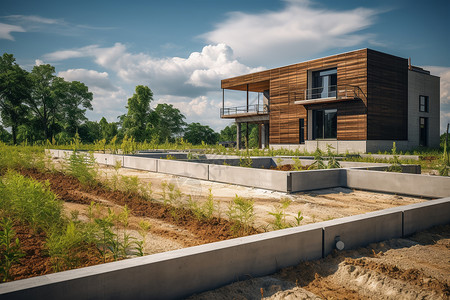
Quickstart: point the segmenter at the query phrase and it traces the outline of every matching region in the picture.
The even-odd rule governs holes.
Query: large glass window
[[[419,98],[419,111],[422,112],[428,112],[428,106],[429,100],[428,96],[424,96],[420,95]]]
[[[419,120],[419,145],[424,147],[428,146],[427,139],[428,141],[428,118],[420,117]]]
[[[314,99],[323,98],[336,97],[337,77],[337,68],[332,68],[334,69],[330,69],[312,72],[312,89],[310,94],[310,98]]]
[[[330,109],[328,110],[313,110],[313,139],[337,139],[337,109]]]

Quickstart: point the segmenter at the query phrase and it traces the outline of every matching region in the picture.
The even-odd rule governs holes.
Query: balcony
[[[351,100],[356,100],[365,98],[363,91],[358,86],[344,85],[331,85],[333,86],[322,87],[307,89],[302,91],[290,92],[290,97],[294,102],[296,104],[306,105],[315,104],[337,102]]]
[[[230,107],[225,107],[220,109],[220,117],[223,118],[237,118],[241,117],[260,116],[268,115],[269,113],[269,109],[268,105],[264,104],[255,104],[253,105],[244,106]]]

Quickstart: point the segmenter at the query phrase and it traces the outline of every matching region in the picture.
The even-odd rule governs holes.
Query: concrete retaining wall
[[[337,237],[345,243],[345,249],[352,249],[366,245],[370,243],[383,241],[389,239],[402,237],[402,211],[398,208],[393,208],[384,210],[368,213],[362,215],[352,216],[334,220],[323,222],[324,234],[324,256],[330,254],[335,248]]]
[[[428,197],[433,198],[446,197],[450,196],[450,177],[410,174],[390,172],[370,171],[351,169],[346,169],[347,179],[347,187],[351,188],[384,192],[388,192],[400,194],[404,194]]]
[[[291,192],[295,192],[318,189],[326,188],[330,188],[342,186],[346,186],[346,180],[345,169],[332,169],[328,170],[317,170],[293,172],[290,173],[291,187]]]
[[[365,246],[370,243],[392,238],[401,237],[403,233],[410,233],[437,225],[450,223],[450,197],[422,203],[388,209],[376,212],[297,227],[178,250],[116,262],[0,284],[0,298],[11,299],[66,299],[176,299],[219,287],[240,280],[271,274],[284,267],[296,265],[301,261],[317,259],[333,251],[337,235],[345,243],[345,250]],[[421,215],[426,222],[413,222],[414,218]]]
[[[189,177],[199,179],[208,180],[209,176],[209,166],[206,164],[186,162],[174,160],[158,160],[158,167],[157,172],[169,174]]]
[[[420,196],[434,198],[450,196],[450,177],[445,177],[374,171],[385,169],[388,165],[383,164],[365,163],[360,163],[342,162],[343,166],[353,168],[339,169],[284,172],[264,169],[257,169],[200,163],[189,161],[170,160],[118,155],[95,153],[94,156],[98,163],[114,165],[117,160],[121,160],[124,167],[189,177],[199,179],[247,186],[285,192],[297,192],[318,189],[337,187],[347,187],[351,188]],[[66,150],[48,150],[55,157],[62,157],[69,156],[72,151]],[[403,172],[412,173],[420,173],[420,166],[412,165],[403,166]],[[254,158],[254,164],[273,164],[273,158]],[[303,165],[311,164],[311,160],[301,159]],[[281,163],[294,163],[289,159],[284,159]]]
[[[209,165],[209,180],[213,181],[236,184],[284,192],[288,192],[288,182],[289,178],[285,172],[283,172],[272,170],[257,169],[241,167],[214,165]]]

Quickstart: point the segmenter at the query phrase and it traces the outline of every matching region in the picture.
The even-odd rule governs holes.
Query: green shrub
[[[231,222],[233,222],[232,230],[234,235],[245,235],[249,233],[251,229],[255,217],[254,210],[254,201],[250,199],[243,198],[236,195],[234,199],[229,204],[227,214]]]
[[[16,234],[13,228],[12,220],[4,217],[0,223],[0,272],[3,277],[3,282],[9,281],[11,279],[10,269],[11,271],[12,266],[18,263],[20,258],[24,256],[24,253],[20,249],[20,242],[18,238],[14,238]]]
[[[84,153],[78,153],[77,151],[73,151],[69,157],[67,171],[68,174],[76,178],[84,185],[92,185],[96,183],[97,175],[97,171],[95,165],[95,159],[93,153],[91,152],[87,155]]]
[[[19,220],[27,223],[36,231],[41,230],[45,232],[49,231],[54,227],[60,226],[62,221],[62,212],[63,204],[50,189],[48,182],[42,183],[32,179],[23,176],[14,171],[9,171],[1,178],[0,189],[0,210],[4,211],[8,216],[13,216]]]

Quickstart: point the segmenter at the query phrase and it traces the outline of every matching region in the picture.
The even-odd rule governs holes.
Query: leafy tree
[[[88,121],[84,123],[79,127],[78,131],[80,138],[83,142],[84,143],[92,143],[97,140],[101,140],[102,138],[101,127],[99,123],[94,121]]]
[[[184,135],[184,139],[189,142],[195,145],[201,144],[202,141],[208,144],[214,144],[218,141],[219,135],[218,133],[217,133],[207,125],[202,125],[199,123],[190,123],[185,130]]]
[[[12,138],[12,135],[0,125],[0,141],[4,142],[5,143],[9,143]]]
[[[237,128],[235,123],[231,124],[233,125],[227,126],[222,130],[220,131],[220,135],[219,140],[222,141],[236,141]]]
[[[29,101],[29,104],[35,118],[40,121],[39,122],[42,129],[43,127],[45,139],[51,139],[52,135],[51,129],[51,125],[56,122],[58,107],[56,99],[52,94],[52,84],[55,77],[55,68],[48,64],[45,65],[35,66],[30,75],[33,85],[32,96]]]
[[[33,84],[31,97],[28,103],[31,109],[33,117],[39,124],[39,128],[43,129],[45,139],[51,140],[55,134],[63,130],[68,137],[73,137],[82,123],[86,121],[85,113],[86,109],[92,110],[92,93],[88,91],[88,87],[79,81],[67,82],[63,79],[55,76],[55,68],[48,64],[34,67],[30,75]]]
[[[135,89],[135,93],[132,97],[128,99],[128,104],[126,107],[128,110],[127,114],[122,116],[121,117],[123,123],[122,126],[126,135],[134,137],[137,142],[141,142],[150,137],[151,133],[151,130],[153,126],[152,121],[152,112],[150,107],[150,103],[153,99],[153,93],[149,87],[141,85],[137,85]]]
[[[67,133],[72,137],[74,136],[82,123],[88,121],[85,115],[86,109],[92,110],[93,108],[91,103],[93,99],[93,94],[88,91],[88,87],[83,83],[76,81],[68,82],[63,80],[62,78],[56,77],[53,83],[53,93],[56,97],[58,102],[62,104],[62,109],[61,114],[63,118],[60,121],[63,125]]]
[[[156,124],[155,131],[159,138],[160,142],[173,139],[174,136],[180,135],[184,131],[183,127],[187,124],[184,121],[185,117],[180,111],[179,109],[175,108],[170,104],[158,104],[154,111],[154,121]]]
[[[2,57],[0,57],[0,102],[1,116],[3,123],[6,127],[11,127],[13,144],[17,144],[17,132],[19,125],[23,123],[28,111],[28,107],[24,104],[30,97],[30,81],[28,75],[28,73],[15,63],[15,60],[12,54],[4,53]]]
[[[107,142],[109,142],[112,138],[118,134],[118,127],[117,123],[111,122],[112,123],[108,123],[106,119],[103,116],[102,118],[99,122],[99,125],[101,134],[101,138],[106,139]]]

